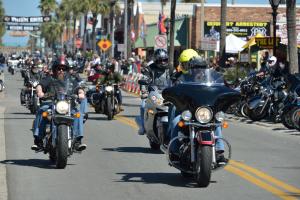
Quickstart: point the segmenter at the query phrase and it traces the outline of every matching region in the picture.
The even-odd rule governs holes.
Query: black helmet
[[[157,49],[156,51],[155,49],[154,56],[154,62],[157,66],[157,67],[165,69],[168,68],[168,63],[169,59],[167,51],[164,49]]]
[[[65,68],[65,72],[67,70],[69,70],[69,64],[65,56],[60,56],[53,62],[52,69],[54,71],[58,71],[56,70],[60,67]]]

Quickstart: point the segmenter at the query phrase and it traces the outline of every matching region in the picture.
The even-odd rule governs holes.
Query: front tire
[[[56,153],[56,167],[59,169],[63,169],[65,168],[67,164],[68,150],[68,126],[67,126],[63,124],[62,125],[58,125],[57,130],[57,136]]]
[[[112,120],[113,116],[113,112],[111,98],[110,96],[108,99],[107,97],[107,116],[108,120]]]
[[[258,106],[258,107],[252,110],[249,110],[248,108],[248,117],[253,121],[259,121],[265,118],[267,114],[267,109],[264,109],[262,112],[262,113],[259,114],[259,112],[261,112],[262,106]]]
[[[202,187],[206,187],[210,184],[212,165],[212,147],[210,146],[199,146],[198,149],[197,153],[196,168],[196,173],[195,178],[198,185],[198,186]]]
[[[149,143],[152,150],[156,151],[160,150],[160,144],[158,144],[150,140],[149,139]]]
[[[298,109],[296,108],[297,109],[293,108],[292,109],[288,109],[283,112],[281,116],[281,121],[284,126],[289,129],[295,129],[295,128],[292,117],[294,114],[294,112]]]

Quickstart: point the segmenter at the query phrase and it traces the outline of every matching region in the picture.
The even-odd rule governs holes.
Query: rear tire
[[[199,146],[198,149],[197,153],[196,168],[196,173],[195,178],[197,183],[199,187],[206,187],[210,184],[212,165],[212,147],[210,146]]]
[[[62,125],[58,125],[57,130],[57,136],[56,153],[56,167],[59,169],[63,169],[65,168],[67,164],[68,150],[68,126],[67,126],[63,124]]]
[[[294,113],[297,110],[294,108],[290,109],[288,109],[282,113],[281,117],[281,121],[284,126],[289,129],[295,129],[295,128],[292,117]]]

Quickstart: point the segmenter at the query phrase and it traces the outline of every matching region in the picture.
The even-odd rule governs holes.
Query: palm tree
[[[299,71],[297,51],[297,44],[296,25],[296,0],[286,0],[286,10],[287,22],[288,42],[289,62],[290,73],[292,74],[300,72]]]
[[[40,5],[37,7],[40,8],[42,14],[45,15],[50,15],[57,7],[56,1],[54,0],[40,0]]]
[[[221,23],[220,40],[220,46],[219,51],[220,55],[220,61],[219,65],[222,67],[226,66],[225,65],[226,59],[226,23],[227,5],[227,0],[221,0]]]
[[[174,36],[175,22],[175,18],[176,4],[176,0],[171,0],[171,6],[170,23],[170,47],[169,58],[170,70],[173,71],[174,59]]]
[[[75,53],[76,45],[75,47],[76,37],[76,24],[77,20],[81,15],[82,14],[81,11],[81,6],[80,2],[83,0],[73,0],[73,2],[71,6],[72,13],[73,25],[73,53]]]
[[[0,24],[0,45],[2,45],[2,38],[5,33],[6,29],[5,25],[2,21]],[[1,20],[3,18],[5,14],[5,9],[4,11],[2,0],[0,0],[0,16]]]
[[[44,37],[46,41],[46,43],[49,48],[53,48],[55,43],[57,43],[61,38],[61,34],[62,36],[64,24],[60,22],[59,22],[57,18],[53,18],[51,22],[45,23],[42,24],[41,29],[41,33],[42,37]]]

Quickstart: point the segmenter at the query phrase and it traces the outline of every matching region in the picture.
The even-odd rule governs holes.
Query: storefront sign
[[[229,34],[233,34],[238,37],[246,41],[248,38],[256,35],[260,33],[265,36],[270,36],[270,22],[228,22],[226,23],[227,29],[227,35]],[[204,27],[204,33],[206,38],[212,38],[216,40],[220,40],[220,34],[221,26],[220,28],[221,23],[220,22],[206,21]]]
[[[277,28],[276,32],[276,36],[281,38],[281,43],[285,44],[286,46],[288,43],[287,25],[286,13],[280,13],[282,14],[278,14],[277,17],[276,28]],[[296,28],[297,44],[300,45],[300,14],[296,14]]]
[[[217,41],[210,38],[203,38],[200,42],[200,49],[206,51],[215,51],[217,48]]]
[[[255,38],[255,41],[258,47],[259,46],[260,48],[267,49],[271,49],[273,48],[273,44],[274,38],[272,37],[266,37],[262,38]],[[281,38],[276,37],[276,46],[278,47],[281,40],[279,39]]]
[[[4,22],[19,23],[35,23],[50,22],[51,20],[51,16],[44,16],[28,17],[24,17],[8,16],[4,16],[3,20]]]

